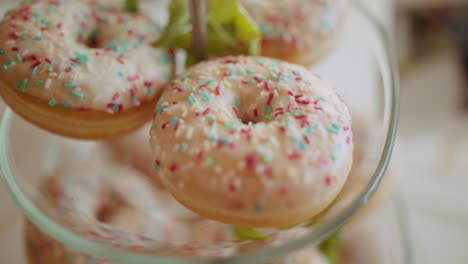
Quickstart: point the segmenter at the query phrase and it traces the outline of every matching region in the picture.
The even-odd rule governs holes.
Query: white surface
[[[400,159],[402,167],[401,185],[405,192],[410,209],[410,222],[411,232],[414,239],[414,255],[416,264],[434,264],[445,263],[462,264],[467,263],[468,255],[466,240],[468,236],[468,198],[466,194],[466,186],[468,186],[468,142],[466,138],[468,134],[468,118],[457,113],[458,99],[457,86],[460,90],[462,86],[461,77],[456,62],[457,55],[452,53],[446,53],[435,57],[425,64],[420,66],[403,79],[401,128],[399,135],[400,151],[405,155]]]

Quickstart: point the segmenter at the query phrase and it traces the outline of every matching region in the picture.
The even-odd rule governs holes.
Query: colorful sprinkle
[[[9,58],[4,65],[4,69],[7,70],[8,70],[10,66],[14,63],[15,59],[13,58]]]
[[[160,170],[160,165],[161,165],[159,160],[156,160],[153,164],[153,170],[157,172],[161,171]]]
[[[74,82],[65,82],[64,85],[65,88],[72,88],[76,87],[76,83]]]
[[[206,102],[210,102],[211,101],[211,97],[210,93],[202,90],[201,89],[200,94],[202,94],[203,98],[202,96],[202,101]]]
[[[69,100],[65,102],[64,105],[65,108],[71,108],[73,104],[71,100]]]
[[[32,73],[33,76],[37,76],[39,69],[37,66],[33,68]]]
[[[187,142],[183,141],[185,142],[180,142],[182,143],[178,144],[178,149],[179,151],[183,151],[186,150],[188,145]]]
[[[79,53],[77,52],[75,53],[76,55],[76,60],[81,64],[87,64],[85,63],[89,62],[90,58],[89,56],[83,53]]]
[[[170,126],[173,128],[176,126],[179,120],[179,118],[177,117],[173,117],[173,118],[170,123]]]
[[[57,101],[53,98],[49,100],[48,103],[49,106],[54,107],[57,105]]]
[[[189,96],[188,99],[188,101],[190,105],[194,105],[197,101],[197,99],[193,96]]]
[[[18,80],[16,83],[16,88],[22,92],[25,93],[27,92],[29,85],[29,79],[24,79],[22,80]]]
[[[115,69],[115,77],[126,78],[128,69],[125,69],[118,64],[125,64],[128,52],[143,46],[150,47],[149,33],[142,28],[132,26],[132,17],[112,12],[102,4],[99,8],[88,8],[83,12],[76,10],[70,10],[69,14],[76,23],[76,30],[67,30],[65,21],[68,17],[61,21],[50,20],[49,17],[53,17],[64,10],[74,7],[74,1],[49,1],[44,4],[28,1],[23,6],[8,13],[5,18],[6,22],[0,28],[6,33],[9,43],[0,48],[0,55],[5,55],[11,51],[9,57],[5,58],[2,70],[11,70],[16,63],[25,63],[26,67],[18,69],[23,71],[28,66],[31,70],[18,76],[38,77],[33,80],[17,79],[13,80],[19,90],[26,93],[33,93],[29,86],[46,89],[35,89],[33,96],[43,99],[47,103],[51,100],[50,95],[59,84],[71,92],[54,98],[56,104],[61,104],[83,110],[90,109],[104,105],[104,110],[122,111],[127,108],[138,106],[144,101],[154,100],[154,96],[166,79],[172,78],[172,55],[170,51],[147,49],[142,49],[137,52],[146,57],[145,64],[138,68],[130,74],[138,76],[134,84],[127,81],[120,82],[115,89],[122,91],[122,96],[119,102],[98,102],[104,99],[84,101],[80,103],[75,103],[76,98],[83,100],[88,92],[88,90],[101,89],[92,82],[81,83],[89,77],[89,72],[94,72],[96,65],[90,63],[97,57],[110,55],[115,52],[115,60],[108,62],[109,69]],[[65,48],[65,43],[78,41],[82,43],[70,54],[70,50]],[[139,81],[148,78],[156,84],[142,86]],[[110,48],[115,50],[108,50],[104,48],[108,43],[101,43],[104,31]],[[149,67],[158,72],[156,76],[152,73],[148,75],[142,70]],[[29,41],[38,48],[33,50],[26,48]],[[100,69],[105,76],[109,76],[105,69]],[[148,19],[145,23],[149,26],[153,23]],[[52,45],[54,54],[50,54]],[[88,43],[92,48],[86,47]],[[80,90],[74,89],[81,86]]]
[[[266,105],[264,109],[264,116],[265,120],[268,120],[269,121],[273,119],[273,109],[271,105]]]
[[[259,162],[258,158],[256,154],[248,154],[245,158],[246,167],[251,170],[255,170]]]
[[[37,87],[41,87],[45,85],[45,81],[43,80],[38,80],[37,82],[36,80],[35,86]]]
[[[212,157],[208,157],[206,160],[206,164],[209,166],[210,166],[214,164],[214,159]]]
[[[72,90],[71,92],[73,96],[74,96],[80,99],[84,99],[85,97],[85,96],[81,91],[77,90]]]
[[[235,98],[235,104],[238,108],[240,106],[241,102],[240,98],[241,97],[237,96]]]
[[[232,120],[230,121],[227,123],[226,123],[225,127],[231,130],[237,130],[238,127],[237,122],[236,122]]]

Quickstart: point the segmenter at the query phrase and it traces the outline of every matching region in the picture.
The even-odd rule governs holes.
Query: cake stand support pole
[[[190,0],[190,6],[193,28],[193,39],[192,46],[194,50],[195,59],[197,63],[198,62],[206,59],[207,57],[206,44],[207,46],[207,31],[206,26],[207,28],[206,17],[206,4],[205,0]]]

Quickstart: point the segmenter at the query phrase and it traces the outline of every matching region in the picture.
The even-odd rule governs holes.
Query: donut
[[[100,161],[88,161],[86,165],[80,162],[74,166],[58,167],[54,175],[45,179],[40,185],[42,200],[37,203],[50,212],[60,213],[58,219],[63,226],[73,226],[75,231],[84,234],[90,231],[104,241],[110,236],[102,230],[110,230],[126,241],[140,241],[136,238],[150,239],[161,246],[174,245],[188,240],[190,232],[183,223],[184,219],[173,213],[174,212],[165,208],[176,203],[166,204],[168,195],[164,193],[160,193],[153,189],[147,178],[131,168],[120,164],[108,163]],[[25,240],[27,256],[30,264],[42,263],[55,264],[74,263],[90,263],[85,261],[93,258],[68,248],[41,231],[29,221],[26,224]]]
[[[150,122],[139,129],[127,135],[110,140],[104,143],[105,147],[109,148],[114,157],[118,162],[130,165],[145,175],[152,179],[155,184],[158,188],[164,188],[157,175],[153,175],[155,172],[152,165],[151,150],[148,143],[150,137],[149,133],[152,123]]]
[[[96,259],[96,258],[74,250],[68,247],[62,243],[54,239],[43,232],[32,223],[30,221],[26,221],[25,228],[25,237],[24,241],[25,245],[25,254],[29,264],[82,264],[95,263],[110,264],[111,262]],[[141,213],[137,214],[130,209],[126,208],[121,210],[123,211],[116,216],[116,220],[109,224],[113,227],[118,227],[121,232],[131,232],[128,230],[142,232],[143,229],[148,231],[148,228],[156,229],[155,224],[141,218]]]
[[[164,234],[175,221],[171,215],[165,214],[166,200],[164,193],[160,193],[154,189],[147,179],[138,172],[131,168],[123,165],[110,163],[110,164],[92,166],[85,168],[84,164],[80,164],[80,168],[73,166],[58,170],[54,176],[46,179],[41,187],[43,194],[48,200],[50,205],[54,208],[59,208],[64,219],[72,225],[89,225],[109,224],[125,232],[141,235],[159,237],[162,232],[167,240],[171,236]],[[152,229],[149,227],[158,227]]]
[[[30,221],[26,221],[24,229],[24,246],[27,264],[80,264],[89,263],[88,260],[92,260],[92,258],[67,248],[66,246],[50,237],[44,233],[32,223]]]
[[[106,168],[107,174],[93,173],[89,170],[81,170],[81,174],[76,168],[61,169],[51,177],[46,179],[41,185],[42,195],[53,209],[63,215],[66,223],[73,225],[75,230],[88,229],[88,225],[94,225],[103,224],[118,235],[124,234],[124,243],[128,243],[136,236],[145,235],[150,237],[155,235],[164,239],[157,242],[158,248],[165,245],[171,248],[180,249],[186,246],[191,249],[190,254],[212,256],[214,252],[219,256],[230,256],[237,253],[240,249],[235,244],[236,239],[229,225],[203,218],[193,219],[183,219],[162,205],[165,200],[160,198],[161,193],[154,193],[145,178],[129,168],[113,164],[115,169]],[[25,246],[25,251],[29,264],[60,264],[113,263],[105,260],[100,260],[70,248],[46,234],[29,221],[26,221],[24,242]],[[316,248],[310,248],[290,255],[274,264],[299,263],[309,264],[322,258]],[[220,243],[231,243],[228,247],[220,247]],[[154,218],[154,213],[163,214]],[[107,237],[109,233],[104,233],[103,240]],[[148,252],[154,250],[149,246]],[[112,177],[103,176],[112,174]]]
[[[158,27],[145,15],[127,13],[119,8],[102,4],[95,0],[59,1],[34,0],[24,2],[20,7],[8,13],[0,24],[0,94],[8,105],[22,117],[38,126],[51,132],[69,137],[84,139],[96,139],[113,137],[130,132],[150,121],[154,105],[165,84],[172,78],[173,68],[173,58],[169,50],[151,47],[149,43],[157,38],[159,33]]]
[[[275,1],[265,0],[241,0],[245,8],[260,27],[262,32],[262,56],[278,58],[283,60],[308,66],[315,63],[323,56],[332,50],[342,30],[348,8],[349,0],[312,0],[308,1],[300,0]]]
[[[55,240],[40,230],[32,223],[27,221],[25,225],[25,250],[28,261],[28,264],[84,264],[93,263],[112,264],[113,262],[97,259],[94,257],[76,251]],[[179,241],[173,241],[175,247],[182,245],[189,245],[190,247],[197,248],[196,254],[203,254],[202,249],[213,245],[220,242],[220,239],[227,239],[231,234],[226,226],[206,219],[202,219],[193,223],[187,222],[186,226],[182,226],[184,231],[184,237],[179,237]],[[134,221],[128,221],[135,218],[135,213],[124,214],[122,220],[125,226]],[[237,247],[233,246],[223,252],[231,255],[235,253]],[[178,232],[179,227],[174,226],[173,231]],[[152,223],[152,228],[155,228],[156,223]],[[134,229],[133,225],[130,229]]]
[[[284,227],[310,219],[327,207],[338,194],[347,178],[351,166],[353,146],[350,115],[347,107],[337,92],[326,82],[305,68],[270,58],[238,56],[221,58],[200,63],[190,68],[169,84],[157,104],[151,134],[151,145],[155,169],[167,190],[186,207],[207,218],[237,226],[260,227]]]
[[[113,262],[103,260],[99,260],[93,257],[75,251],[69,248],[40,231],[35,225],[28,221],[25,227],[25,246],[28,264],[84,264],[93,263],[112,264]],[[193,230],[188,237],[188,241],[196,245],[205,246],[212,243],[219,243],[219,239],[231,235],[226,228],[219,224],[209,220],[201,220],[192,226]],[[277,261],[271,262],[271,264],[328,264],[326,257],[315,247],[310,247],[293,253]],[[224,251],[228,256],[236,253],[236,247],[231,247]]]

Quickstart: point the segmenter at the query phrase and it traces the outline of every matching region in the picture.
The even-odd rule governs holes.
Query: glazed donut
[[[168,231],[172,226],[178,224],[174,216],[166,213],[167,201],[165,192],[160,193],[155,190],[145,177],[133,169],[119,164],[96,164],[86,169],[83,163],[78,167],[70,167],[58,170],[56,174],[46,180],[41,188],[52,206],[61,210],[62,217],[72,225],[91,228],[96,225],[107,224],[124,232],[134,235],[143,235],[147,237],[164,238],[162,243],[179,240],[177,232]]]
[[[241,0],[246,9],[262,30],[262,56],[273,57],[292,62],[308,66],[316,62],[332,49],[342,29],[348,7],[349,0],[293,0],[281,1],[259,0]]]
[[[181,243],[188,240],[191,231],[183,223],[184,219],[179,219],[177,215],[170,214],[171,210],[166,210],[167,193],[156,193],[146,178],[131,168],[117,164],[101,164],[98,162],[85,165],[81,163],[75,165],[75,167],[59,168],[55,174],[44,181],[41,186],[42,194],[47,204],[53,211],[60,212],[60,222],[66,226],[74,226],[77,231],[90,230],[99,235],[102,231],[102,226],[108,227],[115,232],[129,241],[139,241],[135,239],[141,237],[150,238],[161,246]],[[31,222],[26,223],[26,250],[30,264],[48,263],[46,264],[85,263],[92,258],[69,248],[40,231]]]
[[[28,264],[83,264],[94,263],[111,264],[112,262],[97,259],[87,255],[74,251],[57,241],[51,238],[38,229],[35,225],[28,221],[25,228],[25,246]],[[189,235],[187,240],[188,244],[198,245],[202,247],[225,241],[233,234],[224,225],[208,220],[201,220],[191,226],[192,230]],[[289,255],[277,261],[272,262],[272,264],[327,264],[329,263],[321,252],[315,247],[307,247],[307,248]],[[224,254],[231,255],[236,253],[236,246],[223,251]]]
[[[151,117],[152,109],[163,86],[172,76],[173,66],[171,51],[150,47],[149,42],[155,40],[159,34],[158,29],[147,17],[141,14],[129,14],[118,8],[101,4],[95,0],[61,1],[34,0],[25,2],[18,8],[8,13],[0,24],[0,94],[14,111],[29,121],[45,129],[58,134],[76,138],[92,139],[110,137],[130,132],[146,123]]]
[[[167,190],[183,205],[207,218],[239,226],[264,227],[277,227],[295,224],[311,218],[327,207],[340,191],[347,178],[351,166],[353,148],[350,115],[340,96],[324,81],[303,67],[268,58],[239,56],[221,58],[196,65],[170,83],[157,104],[151,136],[154,166]]]
[[[96,258],[74,250],[47,235],[28,220],[25,225],[25,251],[28,262],[28,264],[83,264],[94,263],[111,264],[111,262],[96,259]],[[155,223],[150,221],[146,218],[142,218],[141,212],[137,212],[132,209],[124,208],[119,213],[113,221],[109,225],[117,228],[122,232],[137,232],[142,233],[147,230],[156,229]],[[181,229],[173,228],[173,231],[180,232]]]
[[[42,231],[29,221],[26,221],[24,231],[24,245],[27,264],[81,264],[94,263],[92,262],[87,262],[93,258],[91,258],[67,248],[66,246],[43,233]]]
[[[93,257],[73,250],[69,248],[45,234],[32,223],[27,220],[25,228],[25,248],[28,264],[87,264],[92,263],[113,264],[109,261],[99,260]],[[186,225],[176,226],[174,225],[172,231],[181,233],[180,228],[181,226],[185,236],[180,236],[178,241],[173,241],[174,247],[182,245],[187,245],[195,249],[197,255],[202,255],[203,248],[211,246],[217,243],[225,241],[232,235],[229,228],[225,225],[208,220],[203,219],[192,223],[185,223]],[[141,215],[141,212],[136,214],[130,212],[125,209],[123,210],[129,213],[120,214],[116,218],[121,218],[123,225],[128,227],[133,231],[135,227],[133,221],[129,221],[129,219],[135,219],[135,216]],[[224,251],[224,254],[231,255],[235,253],[236,249],[235,246]],[[157,226],[157,223],[149,223],[153,229]],[[131,227],[127,225],[133,223]]]

